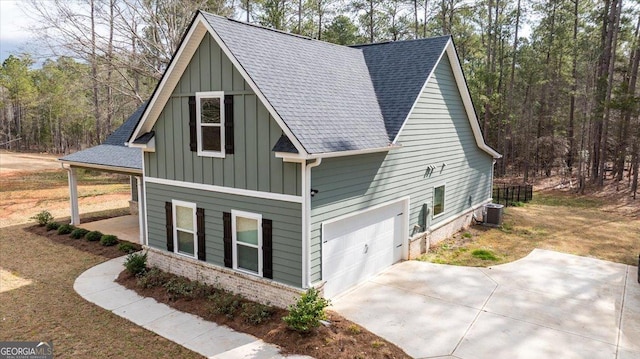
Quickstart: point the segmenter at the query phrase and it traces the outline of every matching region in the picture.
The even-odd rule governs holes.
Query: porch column
[[[141,176],[136,176],[137,190],[138,215],[139,219],[139,240],[141,245],[146,245],[146,226],[145,222],[146,218],[146,210],[145,205],[143,185]]]
[[[76,172],[75,168],[71,167],[67,168],[68,174],[68,179],[70,199],[71,217],[71,225],[79,225],[80,223],[77,185]]]

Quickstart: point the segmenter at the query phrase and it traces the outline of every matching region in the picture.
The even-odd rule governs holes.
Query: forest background
[[[603,185],[605,176],[611,177],[633,193],[637,192],[640,157],[640,95],[637,90],[640,49],[640,0],[423,0],[50,0],[24,0],[23,12],[37,24],[28,29],[38,45],[37,50],[8,56],[0,69],[0,149],[64,154],[98,144],[150,96],[177,48],[185,30],[198,9],[252,23],[343,45],[415,39],[443,35],[453,37],[486,142],[504,156],[496,164],[496,176],[519,176],[526,182],[531,178],[556,174],[575,179],[579,189]]]

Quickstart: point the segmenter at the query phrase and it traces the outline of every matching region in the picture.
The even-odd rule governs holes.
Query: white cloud
[[[0,0],[0,63],[11,55],[17,55],[28,50],[33,41],[28,28],[34,24],[34,20],[24,14],[21,8],[25,6],[24,1],[6,0]]]
[[[34,20],[24,14],[22,8],[25,6],[24,1],[8,0],[0,0],[0,41],[26,41],[31,37],[28,28],[34,24]]]

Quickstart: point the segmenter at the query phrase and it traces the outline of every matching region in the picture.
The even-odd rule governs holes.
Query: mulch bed
[[[178,310],[196,315],[206,320],[227,326],[237,331],[250,334],[270,343],[280,346],[283,354],[300,354],[319,358],[411,358],[396,346],[332,311],[327,311],[329,326],[322,326],[305,335],[298,333],[287,328],[286,323],[281,319],[289,312],[282,309],[272,308],[275,312],[271,318],[260,324],[250,324],[240,315],[229,316],[216,313],[213,309],[213,304],[211,300],[205,297],[190,298],[186,297],[176,298],[170,295],[164,287],[160,286],[149,288],[144,288],[138,285],[137,278],[124,270],[116,281],[122,285],[135,291],[142,296],[154,298],[158,302],[164,303]],[[170,274],[166,274],[171,277],[178,277]],[[245,303],[250,301],[243,299]]]
[[[58,235],[56,230],[47,230],[45,226],[34,225],[26,227],[25,230],[31,233],[47,238],[53,242],[72,247],[76,249],[109,259],[115,258],[127,254],[118,249],[118,245],[112,246],[104,246],[100,244],[100,241],[88,241],[84,238],[80,239],[72,239],[69,234]],[[141,246],[135,243],[131,243],[137,250],[141,250]],[[93,220],[105,219],[110,217],[103,218],[97,217]]]

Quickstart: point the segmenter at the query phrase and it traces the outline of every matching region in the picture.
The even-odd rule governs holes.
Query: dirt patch
[[[233,315],[221,314],[214,310],[215,305],[211,298],[215,296],[214,288],[206,290],[207,294],[192,298],[178,297],[174,294],[170,294],[161,284],[150,288],[145,288],[138,285],[138,279],[124,270],[118,278],[117,282],[145,297],[151,297],[178,310],[196,315],[206,320],[215,322],[241,332],[245,332],[281,347],[283,354],[298,354],[321,358],[411,358],[396,346],[332,311],[327,311],[330,326],[321,326],[309,334],[303,335],[289,329],[281,318],[287,315],[287,310],[272,308],[273,312],[271,318],[260,324],[251,324],[241,315],[237,313]],[[191,283],[188,279],[165,273],[161,273],[165,281],[169,278],[176,278]],[[242,308],[243,303],[253,303],[243,298],[237,307]]]
[[[6,174],[12,173],[27,172],[54,169],[61,167],[61,163],[57,160],[58,156],[49,154],[25,153],[16,153],[2,150],[4,151],[0,151],[0,178]]]
[[[47,210],[57,219],[69,216],[70,210],[68,185],[66,172],[61,170],[50,170],[46,171],[14,172],[0,175],[0,227],[4,227],[32,222],[31,217],[43,210]],[[89,171],[79,171],[78,180],[79,205],[81,213],[96,212],[109,209],[126,207],[130,198],[130,188],[128,176]]]

